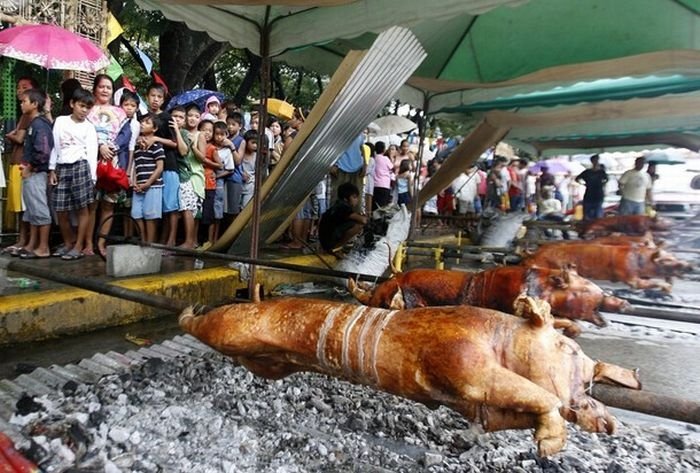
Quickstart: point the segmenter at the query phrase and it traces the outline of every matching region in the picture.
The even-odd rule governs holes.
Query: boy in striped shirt
[[[141,127],[140,136],[147,139],[138,142],[152,142],[150,146],[146,148],[137,147],[134,152],[133,192],[131,215],[136,221],[143,239],[147,242],[155,242],[157,238],[157,220],[162,218],[163,183],[162,176],[164,166],[165,152],[161,144],[150,139],[162,125],[155,114],[150,113],[143,116],[140,121]]]

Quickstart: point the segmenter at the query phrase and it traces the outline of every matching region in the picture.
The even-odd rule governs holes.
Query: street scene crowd
[[[90,92],[74,79],[65,80],[61,88],[63,103],[58,117],[52,117],[47,95],[30,76],[17,80],[17,95],[22,113],[15,129],[5,136],[13,146],[7,182],[9,210],[21,217],[18,240],[2,251],[24,259],[55,257],[71,260],[106,252],[107,236],[115,227],[124,237],[138,233],[145,241],[191,249],[210,247],[253,197],[257,168],[266,176],[273,169],[305,121],[300,109],[291,120],[283,121],[271,114],[262,128],[256,112],[246,112],[233,103],[210,95],[202,108],[194,102],[165,109],[169,98],[164,86],[154,82],[144,92],[146,113],[139,112],[141,98],[135,91],[122,88],[115,92],[111,77],[99,73]],[[366,132],[358,136],[334,164],[293,220],[280,247],[286,250],[310,250],[317,241],[323,250],[335,253],[363,230],[373,209],[399,203],[413,210],[412,201],[440,167],[444,157],[421,161],[406,138],[398,145],[369,140]],[[564,221],[579,208],[579,218],[601,218],[608,175],[597,154],[590,157],[590,167],[575,176],[569,171],[553,173],[544,162],[533,164],[519,157],[509,158],[493,153],[467,168],[451,185],[429,199],[417,212],[426,219],[437,216],[437,225],[448,224],[438,217],[462,216],[476,217],[485,211],[528,212],[543,220]],[[620,214],[644,214],[651,205],[655,166],[641,157],[619,178]],[[60,231],[61,244],[51,249],[50,234],[55,223]],[[262,133],[263,150],[258,152],[258,133]],[[113,225],[116,216],[120,225]]]

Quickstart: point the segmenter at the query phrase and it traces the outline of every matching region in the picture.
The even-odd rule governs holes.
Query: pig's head
[[[522,295],[514,303],[515,313],[529,321],[529,327],[519,334],[520,342],[528,348],[519,352],[527,356],[527,361],[521,360],[519,366],[528,370],[526,377],[536,384],[556,395],[561,401],[560,414],[566,419],[577,424],[587,431],[613,433],[616,426],[615,420],[604,405],[589,396],[587,390],[592,382],[602,382],[637,389],[642,388],[636,371],[590,359],[575,341],[554,331],[554,321],[549,312],[549,306],[546,302]],[[532,329],[537,330],[538,336],[532,336]]]
[[[658,276],[680,276],[684,273],[692,270],[692,265],[685,261],[679,259],[669,252],[662,249],[656,249],[651,255],[651,260],[658,272]]]
[[[665,217],[657,216],[650,220],[650,230],[655,231],[665,231],[670,230],[673,226],[675,222],[671,219]]]
[[[348,290],[358,301],[365,305],[396,310],[404,309],[405,305],[404,296],[400,286],[394,277],[389,280],[374,286],[366,282],[355,281],[351,277],[348,281]]]
[[[540,288],[533,288],[533,282],[528,282],[528,294],[539,296],[549,301],[554,315],[571,319],[587,321],[598,326],[605,326],[606,322],[599,313],[600,309],[617,311],[626,306],[626,302],[610,295],[606,295],[602,289],[592,282],[578,275],[573,265],[561,270],[540,268],[530,268],[536,275],[536,280],[540,283]]]

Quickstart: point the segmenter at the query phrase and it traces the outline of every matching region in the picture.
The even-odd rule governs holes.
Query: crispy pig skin
[[[622,215],[620,216],[613,216],[590,220],[584,220],[576,224],[576,230],[582,238],[592,238],[610,235],[613,233],[619,233],[627,235],[643,235],[648,232],[660,232],[669,230],[673,224],[672,220],[662,217],[651,217],[643,215]]]
[[[679,276],[691,268],[690,264],[678,259],[663,249],[635,243],[626,245],[601,243],[596,240],[588,240],[557,244],[546,244],[541,246],[521,263],[525,267],[558,268],[573,265],[581,276],[588,278],[623,282],[635,288],[658,288],[670,293],[671,287],[670,281],[673,276]],[[665,280],[654,279],[663,277]]]
[[[470,272],[443,270],[417,269],[398,274],[372,288],[362,283],[349,282],[350,292],[361,302],[369,306],[395,309],[434,306],[457,305],[469,305],[494,309],[509,313],[513,313],[513,303],[522,294],[546,300],[551,306],[553,315],[573,320],[583,320],[601,326],[605,325],[605,321],[597,311],[602,307],[609,311],[612,307],[624,308],[625,302],[612,296],[606,296],[600,287],[580,276],[573,270],[511,266],[490,269],[479,272]]]
[[[298,371],[312,371],[333,375],[432,406],[444,405],[479,423],[488,431],[516,428],[534,428],[539,455],[553,455],[564,447],[566,440],[565,418],[590,431],[613,433],[616,421],[603,405],[585,394],[590,382],[598,380],[639,389],[636,372],[593,361],[584,354],[576,343],[555,331],[547,302],[521,296],[516,303],[517,317],[487,309],[464,306],[392,310],[310,299],[289,298],[220,307],[198,317],[188,308],[180,317],[180,325],[186,331],[217,350],[236,359],[255,374],[276,380]]]

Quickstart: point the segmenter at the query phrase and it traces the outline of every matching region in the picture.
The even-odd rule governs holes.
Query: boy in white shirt
[[[54,122],[53,133],[54,144],[49,163],[49,184],[55,187],[52,197],[53,208],[57,213],[58,221],[65,247],[71,249],[60,257],[65,260],[76,260],[83,257],[82,251],[90,237],[87,233],[89,213],[88,207],[94,200],[94,187],[96,180],[97,157],[98,147],[96,128],[85,118],[94,104],[94,96],[88,91],[81,88],[76,90],[70,103],[72,111],[71,115],[58,117]],[[71,241],[72,231],[70,225],[69,215],[70,211],[75,211],[78,218],[78,230],[75,245]]]

